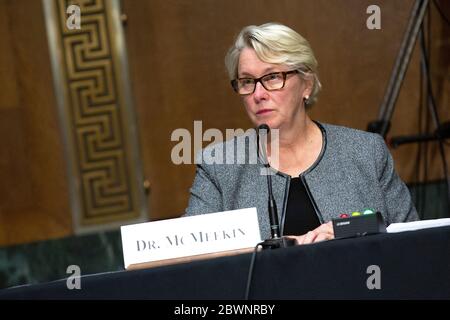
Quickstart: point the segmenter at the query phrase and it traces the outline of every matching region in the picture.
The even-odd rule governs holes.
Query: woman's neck
[[[309,117],[305,117],[301,123],[297,123],[295,128],[288,130],[285,128],[279,130],[279,139],[278,146],[273,145],[269,146],[268,155],[269,153],[269,163],[276,169],[292,176],[296,176],[311,166],[316,160],[320,153],[322,142],[320,129],[317,126]],[[272,146],[278,149],[278,153],[274,150],[272,150]]]
[[[300,149],[306,145],[311,140],[315,130],[315,125],[313,121],[306,115],[305,117],[289,126],[289,127],[280,128],[279,133],[279,146],[280,150],[290,150],[292,151]]]

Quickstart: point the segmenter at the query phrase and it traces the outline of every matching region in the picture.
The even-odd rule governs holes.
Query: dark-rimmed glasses
[[[283,88],[285,84],[287,75],[295,73],[300,73],[300,70],[290,70],[292,71],[280,72],[275,72],[264,75],[259,78],[240,78],[232,80],[231,84],[235,92],[241,95],[245,95],[253,93],[255,90],[257,82],[260,82],[265,89],[269,91],[278,90]]]

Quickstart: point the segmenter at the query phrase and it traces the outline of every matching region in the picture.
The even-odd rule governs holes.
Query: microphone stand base
[[[297,245],[296,244],[296,240],[285,237],[279,237],[281,238],[268,239],[264,241],[261,245],[263,250],[270,249],[284,248]]]

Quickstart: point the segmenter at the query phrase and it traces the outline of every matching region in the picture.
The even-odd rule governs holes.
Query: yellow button
[[[350,215],[355,216],[359,216],[362,214],[359,212],[354,212]]]

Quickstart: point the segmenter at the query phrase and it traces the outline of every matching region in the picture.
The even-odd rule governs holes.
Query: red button
[[[350,215],[343,213],[345,214],[340,214],[340,218],[348,218],[349,216]]]

